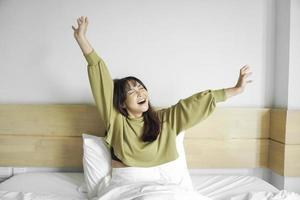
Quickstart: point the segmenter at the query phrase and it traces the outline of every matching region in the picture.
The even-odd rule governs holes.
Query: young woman
[[[216,90],[208,90],[200,92],[180,101],[169,108],[155,111],[151,106],[146,86],[138,79],[134,77],[128,77],[121,79],[117,79],[113,81],[111,77],[104,61],[99,57],[86,38],[86,34],[88,23],[88,18],[82,16],[77,19],[78,27],[72,26],[74,32],[74,36],[80,47],[88,63],[88,73],[93,96],[100,114],[104,122],[106,130],[105,140],[111,149],[112,155],[112,168],[125,167],[147,167],[156,166],[176,159],[178,155],[176,148],[176,137],[178,133],[193,126],[210,115],[216,107],[216,103],[223,101],[235,95],[242,93],[247,83],[252,82],[246,78],[251,74],[249,66],[245,66],[240,69],[240,74],[237,83],[234,87]]]

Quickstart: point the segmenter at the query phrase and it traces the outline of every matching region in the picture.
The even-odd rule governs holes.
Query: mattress
[[[37,173],[26,173],[18,174],[8,179],[0,184],[0,196],[5,194],[7,196],[14,196],[21,195],[15,192],[22,192],[25,197],[28,197],[28,199],[33,199],[32,196],[36,198],[51,199],[59,199],[60,196],[64,199],[75,199],[81,200],[86,199],[86,193],[84,187],[84,178],[83,173],[76,173],[72,172],[68,173],[56,172],[39,172]],[[42,196],[47,195],[49,196]],[[36,194],[36,196],[33,195]]]
[[[68,173],[64,172],[40,172],[36,173],[30,173],[18,174],[8,179],[0,184],[0,196],[8,195],[6,196],[20,195],[20,191],[24,195],[32,194],[49,195],[47,199],[60,199],[58,197],[64,197],[61,199],[74,199],[83,200],[87,200],[83,173],[78,173],[72,172]],[[215,175],[208,176],[196,174],[191,174],[193,184],[196,190],[201,194],[217,200],[228,199],[233,196],[251,191],[257,191],[278,192],[278,189],[265,181],[256,177],[249,176]]]

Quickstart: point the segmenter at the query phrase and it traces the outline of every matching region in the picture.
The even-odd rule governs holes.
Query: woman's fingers
[[[74,31],[75,36],[78,37],[85,36],[87,29],[88,24],[88,20],[87,17],[83,16],[81,16],[76,19],[77,23],[77,28],[75,23],[75,26],[72,26],[72,28]]]
[[[254,81],[250,80],[247,80],[247,79],[252,73],[249,65],[244,65],[240,70],[240,74],[237,85],[236,86],[243,88],[244,88],[247,83],[250,83]]]
[[[86,19],[86,17],[84,16],[79,17],[81,18],[77,18],[81,21],[84,22]]]
[[[241,71],[245,70],[246,69],[250,67],[248,65],[244,65],[241,69]]]
[[[247,65],[243,67],[242,67],[240,71],[240,76],[244,76],[242,77],[246,76],[247,77],[252,74],[252,73],[249,66]]]
[[[83,21],[83,18],[81,17],[77,19],[77,21],[80,25]]]
[[[252,73],[249,68],[247,69],[246,69],[243,75],[242,76],[242,77],[246,83],[250,83],[254,81],[250,80],[246,80]]]
[[[77,41],[78,38],[85,37],[86,31],[87,31],[88,21],[87,17],[81,16],[76,19],[75,25],[72,25],[72,28],[74,32],[74,36]],[[77,28],[76,25],[76,21],[77,23]]]
[[[83,24],[88,24],[88,20],[87,17],[82,16],[78,18],[77,19],[78,26],[82,25]]]
[[[242,74],[246,73],[250,70],[250,66],[246,65],[244,66],[240,69],[240,73]]]
[[[249,73],[245,73],[244,77],[246,78],[252,74],[252,72],[247,72]]]

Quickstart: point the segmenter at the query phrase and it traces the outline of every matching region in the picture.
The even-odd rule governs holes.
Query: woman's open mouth
[[[144,104],[146,102],[146,98],[145,100],[143,100],[137,103],[140,105]]]

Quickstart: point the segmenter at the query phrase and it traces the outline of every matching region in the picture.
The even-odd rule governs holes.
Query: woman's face
[[[146,89],[139,83],[135,81],[128,81],[128,85],[126,88],[126,99],[123,106],[124,106],[128,113],[131,118],[134,118],[141,117],[143,113],[147,111],[149,107],[148,100],[148,93]]]

